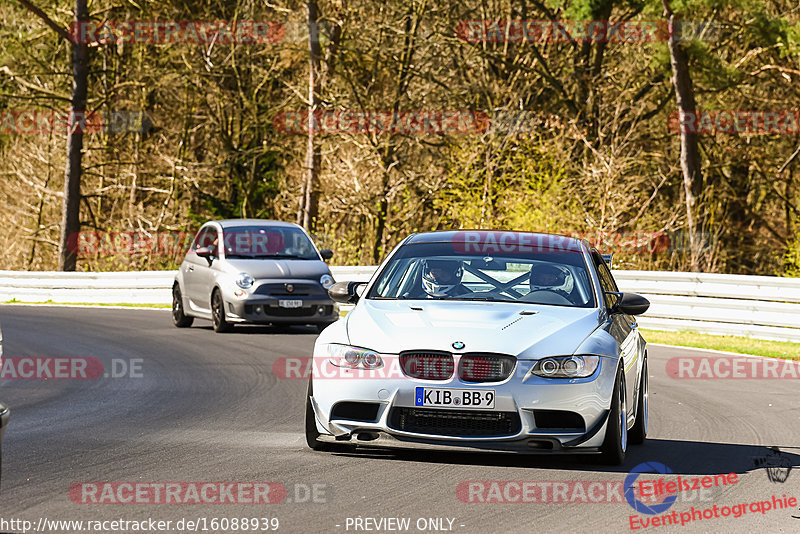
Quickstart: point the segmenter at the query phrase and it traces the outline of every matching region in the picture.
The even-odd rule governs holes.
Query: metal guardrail
[[[640,293],[651,301],[651,309],[638,320],[643,328],[692,331],[795,341],[800,343],[800,279],[759,276],[647,271],[612,271],[621,290]],[[175,273],[171,271],[86,273],[0,271],[0,302],[13,300],[25,302],[168,304],[172,301],[170,291]],[[376,267],[331,267],[335,279],[366,281],[373,275]]]

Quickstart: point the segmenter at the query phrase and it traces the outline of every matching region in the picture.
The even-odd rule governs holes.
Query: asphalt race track
[[[0,519],[46,520],[190,520],[237,517],[279,519],[279,533],[453,531],[463,533],[504,532],[631,532],[630,516],[637,514],[627,502],[585,502],[574,495],[565,502],[479,503],[456,491],[472,481],[490,489],[490,481],[622,483],[631,469],[644,462],[661,462],[683,477],[738,473],[737,483],[700,492],[684,492],[666,513],[771,500],[772,495],[800,498],[800,386],[797,380],[679,380],[666,376],[665,365],[669,357],[705,352],[650,346],[650,431],[646,445],[631,446],[625,466],[609,468],[590,458],[374,450],[352,453],[319,453],[307,449],[302,435],[305,380],[276,379],[272,366],[277,357],[309,356],[316,335],[308,328],[241,327],[233,334],[215,334],[204,320],[183,331],[172,327],[168,310],[132,310],[0,305],[4,357],[92,357],[103,361],[103,370],[127,375],[83,380],[5,379],[0,386],[0,398],[13,409],[4,445]],[[70,487],[81,482],[238,482],[278,482],[287,488],[286,498],[276,504],[79,504],[70,498]],[[636,529],[661,532],[800,532],[800,510],[796,507],[694,521],[685,525]],[[758,462],[769,455],[768,445],[781,447],[785,482],[772,482]],[[387,518],[409,518],[408,530],[400,530]],[[135,366],[133,377],[119,362]],[[236,532],[218,527],[205,531]]]

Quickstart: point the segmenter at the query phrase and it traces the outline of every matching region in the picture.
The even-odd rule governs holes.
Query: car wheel
[[[602,458],[605,463],[611,465],[619,465],[623,463],[626,453],[628,440],[624,373],[621,367],[618,370],[614,386],[610,412],[606,429],[605,438],[601,448]]]
[[[176,327],[181,328],[191,327],[195,318],[185,315],[184,310],[181,291],[179,286],[177,283],[173,286],[172,297],[173,295],[172,308],[172,317],[173,323]]]
[[[233,325],[226,320],[225,314],[224,303],[219,289],[215,289],[212,294],[212,319],[214,331],[218,333],[230,332],[233,328]]]
[[[305,435],[307,445],[312,449],[318,451],[327,450],[326,443],[321,442],[317,439],[320,435],[316,423],[316,419],[310,399],[313,394],[313,387],[311,378],[309,378],[306,397],[305,414]]]
[[[646,356],[643,363],[641,380],[637,402],[636,419],[630,431],[629,437],[630,443],[636,444],[640,444],[644,442],[647,434],[648,416],[648,400],[649,380]]]
[[[320,435],[316,423],[316,419],[310,399],[313,394],[313,386],[312,379],[309,378],[306,397],[305,414],[305,432],[306,442],[309,447],[316,451],[341,452],[351,452],[355,450],[355,446],[350,444],[327,443],[318,440]]]

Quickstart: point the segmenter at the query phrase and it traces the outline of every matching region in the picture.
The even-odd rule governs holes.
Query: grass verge
[[[762,340],[746,337],[704,334],[685,331],[665,331],[641,329],[642,336],[649,342],[724,351],[753,355],[796,360],[800,360],[800,343],[785,341]]]
[[[52,305],[75,306],[89,306],[112,307],[137,307],[167,309],[171,308],[171,304],[123,303],[69,303],[53,302],[52,300],[36,302],[31,302],[21,301],[14,299],[12,299],[1,303],[4,304],[33,304]]]

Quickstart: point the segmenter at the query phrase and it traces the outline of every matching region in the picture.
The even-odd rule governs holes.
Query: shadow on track
[[[227,332],[220,335],[234,335],[238,334],[257,335],[302,335],[317,334],[315,327],[303,325],[269,325],[237,324],[231,332]],[[200,330],[213,331],[213,327],[210,325],[201,325],[192,327]]]
[[[597,455],[528,455],[478,452],[465,452],[395,449],[370,449],[362,445],[357,451],[332,453],[341,456],[380,459],[388,461],[407,461],[445,464],[527,468],[539,468],[569,471],[573,470],[627,473],[640,463],[656,461],[669,466],[675,474],[710,475],[734,472],[740,474],[766,467],[783,469],[787,472],[800,466],[800,447],[772,447],[751,445],[656,439],[647,439],[644,445],[630,447],[624,464],[617,466],[602,465]]]

